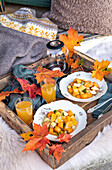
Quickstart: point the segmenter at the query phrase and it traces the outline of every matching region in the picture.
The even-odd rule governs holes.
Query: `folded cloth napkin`
[[[111,103],[112,105],[112,100],[111,100],[109,101],[100,107],[92,113],[92,115],[94,118],[98,118],[100,114],[101,115],[103,113],[105,113],[110,110],[112,109]],[[106,101],[107,100],[112,98],[112,83],[107,83],[108,87],[108,89],[106,93],[99,99],[98,104],[99,104]]]
[[[35,18],[35,11],[28,8],[23,8],[19,10],[12,14],[2,15],[0,15],[0,76],[1,76],[11,71],[14,66],[20,64],[29,64],[34,62],[40,59],[41,58],[46,56],[47,52],[46,45],[51,39],[55,39],[57,31],[57,27],[46,18],[43,18],[39,19]]]
[[[16,65],[13,70],[13,73],[16,78],[18,77],[18,78],[22,79],[22,78],[28,81],[29,84],[35,83],[38,86],[40,86],[40,84],[37,84],[34,74],[34,73],[38,72],[34,70],[27,67],[23,65]],[[4,99],[5,104],[7,104],[11,109],[11,110],[15,111],[15,107],[14,104],[17,98],[24,96],[24,97],[28,97],[28,93],[27,92],[23,94],[11,94],[10,96],[6,97],[5,101]],[[36,96],[34,100],[32,100],[33,106],[33,112],[34,112],[42,105],[46,103],[46,102],[41,96],[37,95]],[[22,90],[20,85],[18,81],[15,78],[14,81],[3,90],[6,91],[11,91],[17,88],[17,87],[21,90]],[[55,79],[56,81],[56,97],[59,98],[64,98],[61,94],[59,87],[59,82],[61,78],[57,78]]]

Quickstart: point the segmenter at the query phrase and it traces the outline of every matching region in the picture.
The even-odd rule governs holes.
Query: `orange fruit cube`
[[[55,126],[54,131],[58,133],[61,131],[61,128],[57,126]]]
[[[67,112],[69,116],[72,116],[73,114],[74,113],[70,110]]]

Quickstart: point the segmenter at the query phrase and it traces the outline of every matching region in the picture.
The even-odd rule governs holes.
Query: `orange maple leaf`
[[[72,136],[73,135],[67,134],[61,133],[63,134],[58,134],[60,135],[56,138],[60,140],[58,141],[62,143],[63,142],[64,142],[68,143],[70,140]]]
[[[78,61],[79,63],[79,58],[77,58],[76,61],[71,64],[71,68],[74,69],[78,68],[79,66]]]
[[[2,91],[0,94],[0,101],[5,99],[6,97],[7,96],[8,96],[12,93],[21,93],[21,94],[25,92],[23,91],[18,90],[18,88],[14,89],[15,90],[8,92],[10,91],[4,91],[6,92]]]
[[[62,155],[62,152],[67,152],[63,149],[64,148],[60,146],[62,145],[57,144],[55,145],[50,146],[50,148],[49,155],[53,154],[53,155],[58,161],[58,163]]]
[[[81,59],[81,61],[78,57],[76,60],[76,61],[71,64],[71,68],[74,69],[75,69],[82,66],[84,62],[84,58]]]
[[[28,91],[29,93],[29,97],[33,99],[34,99],[37,94],[40,95],[41,95],[41,89],[34,84],[34,83],[30,85],[27,81],[28,80],[22,79],[17,78],[17,80],[20,84],[22,88],[24,91],[24,92]]]
[[[46,137],[48,134],[48,128],[46,124],[42,127],[40,125],[34,124],[34,128],[33,126],[34,131],[32,132],[28,131],[27,133],[24,133],[20,135],[22,138],[25,138],[23,139],[29,142],[25,145],[25,147],[22,152],[24,151],[28,151],[30,150],[32,151],[36,149],[37,148],[39,148],[40,152],[40,155],[42,151],[45,147],[47,143],[48,144],[50,143],[48,139]]]
[[[62,72],[61,72],[58,70],[53,71],[42,67],[43,66],[39,66],[37,70],[39,73],[35,73],[34,75],[36,76],[37,83],[39,83],[46,78],[60,77],[64,76],[65,74]]]
[[[107,61],[101,60],[103,61],[99,62],[96,60],[93,67],[94,69],[92,72],[92,78],[95,78],[100,80],[101,82],[104,76],[110,74],[108,73],[112,72],[112,69],[108,67],[111,62],[112,61],[105,60]]]
[[[34,138],[33,132],[29,131],[28,131],[25,133],[19,135],[25,140],[23,141],[27,141],[33,138]]]
[[[7,91],[4,92],[3,90],[0,94],[0,101],[5,99],[7,95],[8,96],[11,94]]]
[[[72,57],[74,53],[74,49],[72,48],[75,46],[80,46],[80,44],[83,40],[83,36],[85,35],[80,35],[79,37],[78,32],[79,31],[74,31],[76,30],[70,27],[71,28],[67,31],[68,35],[67,37],[65,34],[61,34],[59,37],[59,40],[63,42],[65,46],[69,51],[69,58],[71,58]]]
[[[25,145],[25,148],[21,151],[24,152],[22,151],[27,151],[31,150],[32,151],[38,148],[39,148],[40,152],[41,155],[42,150],[45,148],[46,144],[50,143],[48,139],[45,137],[41,139],[41,137],[37,138],[39,137],[36,137],[32,139]]]

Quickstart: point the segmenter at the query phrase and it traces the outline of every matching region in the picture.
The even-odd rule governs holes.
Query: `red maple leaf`
[[[34,84],[34,83],[30,85],[27,81],[28,80],[22,79],[17,78],[17,80],[20,84],[22,88],[24,91],[24,92],[28,91],[29,93],[29,97],[33,99],[34,99],[37,94],[40,95],[41,95],[41,89]]]
[[[61,133],[63,134],[58,134],[60,135],[56,138],[61,140],[58,141],[62,143],[63,142],[64,142],[68,143],[70,140],[72,136],[73,135],[67,134]]]
[[[50,148],[49,155],[53,154],[53,155],[58,161],[58,163],[61,158],[62,154],[62,152],[67,152],[63,149],[64,148],[60,146],[62,145],[57,144],[55,145],[50,146]]]
[[[42,150],[45,148],[46,144],[50,144],[49,140],[45,137],[48,135],[48,129],[47,125],[44,125],[42,128],[40,125],[34,124],[34,128],[33,126],[34,131],[33,132],[29,132],[29,131],[26,133],[21,134],[20,136],[23,138],[24,138],[24,140],[28,141],[29,139],[29,141],[25,146],[25,147],[22,152],[24,151],[28,151],[30,150],[32,151],[36,149],[37,148],[39,148],[40,152],[41,155]]]
[[[6,92],[2,91],[0,94],[0,101],[5,99],[6,97],[7,96],[8,96],[12,93],[21,93],[21,94],[25,92],[23,91],[18,90],[18,88],[14,89],[15,90],[8,92],[10,91],[4,91]]]
[[[39,73],[35,73],[34,75],[36,76],[37,83],[39,83],[46,78],[60,77],[63,77],[61,76],[66,75],[62,72],[61,72],[58,70],[53,71],[42,67],[43,66],[39,66],[37,70]]]

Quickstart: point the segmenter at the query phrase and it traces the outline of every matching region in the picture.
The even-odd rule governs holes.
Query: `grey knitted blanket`
[[[42,57],[46,55],[46,46],[47,42],[56,38],[57,30],[57,26],[51,22],[48,18],[39,18],[41,19],[36,18],[35,14],[35,10],[33,10],[29,8],[20,8],[19,10],[11,14],[4,15],[0,15],[0,76],[1,76],[11,71],[14,66],[20,64],[29,64],[35,62],[41,58]]]
[[[5,27],[0,24],[0,76],[1,76],[11,71],[13,67],[14,66],[18,64],[29,64],[34,62],[38,60],[42,57],[46,55],[46,44],[49,40],[47,39],[34,36],[24,33],[18,31]]]

